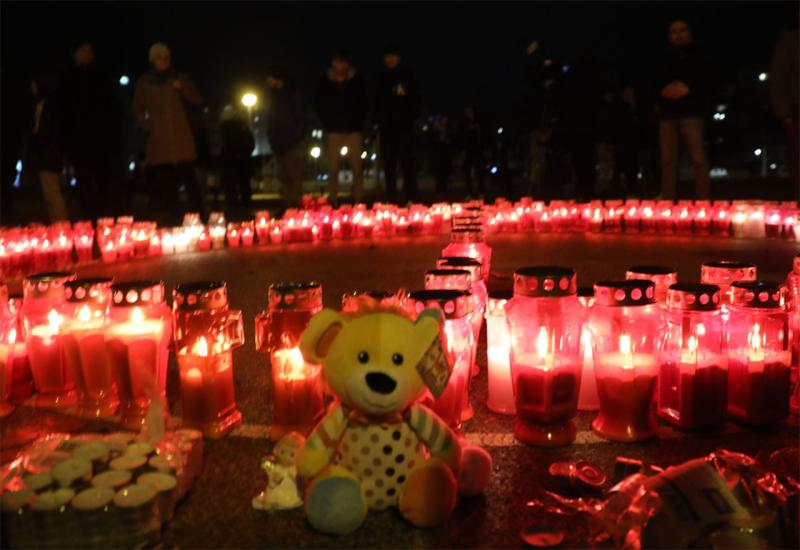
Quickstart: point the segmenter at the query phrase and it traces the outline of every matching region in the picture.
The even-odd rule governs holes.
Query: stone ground
[[[228,280],[231,306],[244,310],[246,344],[234,353],[236,396],[246,424],[224,440],[207,441],[205,471],[162,535],[165,547],[425,547],[521,547],[518,530],[532,523],[552,523],[566,530],[565,546],[586,546],[582,517],[552,515],[527,504],[545,490],[558,488],[546,470],[554,460],[589,460],[611,473],[616,456],[634,457],[665,467],[724,448],[751,454],[798,445],[798,420],[794,417],[773,429],[751,430],[730,424],[721,432],[682,434],[662,425],[659,437],[647,443],[623,444],[603,441],[591,432],[592,413],[580,413],[576,419],[579,435],[576,444],[558,449],[531,448],[516,443],[511,435],[513,419],[493,414],[485,406],[486,391],[485,358],[481,361],[482,373],[472,381],[471,398],[476,414],[464,427],[468,438],[485,445],[494,458],[494,475],[490,486],[483,497],[462,499],[453,517],[441,528],[426,530],[412,530],[394,510],[370,514],[362,528],[348,537],[328,537],[311,532],[300,511],[270,515],[252,511],[249,499],[263,489],[267,479],[259,467],[260,458],[272,449],[264,435],[271,420],[270,381],[266,357],[254,352],[253,317],[265,307],[267,285],[276,281],[316,279],[323,284],[326,307],[338,307],[342,294],[353,289],[420,288],[424,271],[432,266],[448,239],[444,235],[389,240],[316,243],[186,254],[165,259],[144,259],[117,266],[94,264],[79,268],[80,275],[112,274],[119,280],[161,277],[171,289],[176,283],[202,279]],[[787,242],[734,240],[705,237],[670,237],[627,235],[518,234],[490,236],[494,272],[509,274],[517,267],[542,263],[570,265],[577,269],[579,285],[590,285],[594,279],[623,276],[626,266],[646,263],[676,266],[682,281],[696,281],[701,262],[715,258],[756,261],[762,278],[777,280],[786,276],[799,245]],[[67,415],[47,413],[23,405],[2,422],[0,445],[4,463],[21,445],[48,431],[114,430],[113,423],[90,422]],[[173,416],[180,417],[178,378],[174,361],[167,381]]]

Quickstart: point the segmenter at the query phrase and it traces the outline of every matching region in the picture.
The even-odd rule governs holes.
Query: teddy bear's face
[[[371,415],[376,416],[403,410],[419,397],[425,385],[416,367],[424,353],[438,335],[438,323],[430,318],[414,322],[399,315],[387,313],[372,313],[352,318],[345,318],[327,309],[327,314],[313,319],[301,343],[301,347],[307,358],[317,356],[323,364],[323,374],[330,388],[343,403]]]

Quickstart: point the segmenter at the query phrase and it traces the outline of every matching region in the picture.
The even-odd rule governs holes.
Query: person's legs
[[[661,168],[661,197],[664,199],[674,199],[676,194],[677,182],[678,138],[677,120],[672,119],[668,119],[660,121],[659,132],[659,137]]]
[[[354,203],[360,203],[363,199],[363,161],[362,157],[363,143],[362,134],[358,132],[347,134],[346,146],[348,147],[348,153],[347,157],[352,173],[352,198]]]
[[[329,162],[328,179],[329,202],[334,206],[338,205],[339,172],[340,170],[342,157],[340,151],[345,142],[344,134],[338,133],[328,133],[328,157]]]
[[[679,129],[691,159],[693,167],[695,182],[695,199],[709,199],[711,190],[710,185],[709,164],[705,150],[705,146],[703,136],[703,120],[699,117],[692,117],[688,118],[679,119]]]
[[[222,186],[224,190],[225,198],[225,204],[227,208],[234,208],[238,201],[237,168],[234,160],[226,159],[221,162],[221,168],[220,173]]]
[[[175,165],[167,164],[153,167],[151,174],[152,174],[150,190],[150,208],[160,211],[160,218],[166,225],[178,225],[182,220],[179,196],[179,175],[176,169]]]
[[[414,156],[414,144],[412,132],[406,132],[401,137],[399,152],[399,158],[403,173],[405,194],[407,199],[414,202],[418,201],[419,197],[416,168]],[[449,160],[447,157],[446,144],[442,152],[443,156],[440,176],[442,191],[446,187],[446,183]]]
[[[65,200],[61,190],[59,173],[48,170],[43,170],[39,172],[39,179],[42,192],[49,218],[51,223],[68,219],[68,212]]]
[[[398,151],[398,143],[396,134],[385,132],[381,132],[381,153],[385,177],[386,195],[387,202],[393,203],[397,203],[397,173]]]
[[[251,158],[246,158],[241,160],[238,166],[237,180],[240,202],[243,206],[248,207],[251,205],[252,197],[252,189],[251,185],[252,175],[252,163]]]
[[[200,214],[201,219],[205,217],[205,210],[203,198],[197,171],[196,171],[194,163],[187,162],[175,165],[175,177],[177,182],[183,182],[186,188],[187,195],[192,211]]]
[[[295,208],[299,205],[301,192],[302,174],[299,147],[279,154],[278,159],[281,177],[281,183],[284,202],[286,208]]]
[[[101,216],[101,206],[104,201],[100,195],[101,175],[98,170],[101,159],[93,159],[88,157],[88,155],[82,155],[78,158],[73,159],[73,166],[76,180],[82,215],[86,219],[95,220]]]

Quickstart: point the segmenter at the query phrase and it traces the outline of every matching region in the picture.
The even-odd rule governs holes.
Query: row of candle
[[[79,262],[92,261],[95,240],[103,262],[124,261],[133,257],[154,256],[221,248],[337,239],[390,237],[397,235],[435,234],[447,230],[450,221],[477,204],[481,206],[486,233],[527,231],[544,232],[623,232],[659,234],[707,234],[751,238],[780,238],[796,240],[795,225],[799,223],[797,203],[751,203],[744,201],[678,201],[596,201],[580,204],[569,201],[553,201],[548,205],[541,201],[524,198],[514,203],[499,198],[494,205],[483,206],[479,203],[438,203],[429,207],[416,203],[406,208],[377,203],[371,209],[362,204],[334,209],[327,205],[306,200],[307,209],[288,209],[281,219],[271,219],[267,211],[258,212],[253,220],[229,223],[221,212],[213,213],[205,226],[197,213],[187,213],[182,227],[158,229],[154,222],[134,221],[131,216],[98,219],[96,231],[88,221],[76,222],[71,228],[67,221],[47,227],[35,224],[24,228],[0,228],[0,274],[7,279],[37,271],[63,269],[75,260]]]

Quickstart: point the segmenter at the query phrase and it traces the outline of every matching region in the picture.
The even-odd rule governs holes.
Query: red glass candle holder
[[[578,399],[578,411],[596,411],[600,408],[597,391],[597,384],[595,375],[593,357],[592,334],[587,321],[590,310],[594,302],[594,289],[590,287],[579,287],[577,292],[578,300],[582,307],[583,323],[581,338],[581,347],[582,369]]]
[[[792,313],[791,318],[790,327],[792,335],[792,366],[795,371],[795,379],[797,379],[797,372],[800,367],[800,252],[794,257],[793,264],[793,270],[787,275],[787,286],[790,302],[789,309]]]
[[[510,366],[510,338],[505,308],[507,303],[513,296],[512,291],[497,291],[489,294],[486,311],[487,341],[487,360],[488,390],[487,407],[495,413],[512,415],[516,413],[516,408]]]
[[[637,233],[641,230],[641,210],[640,201],[630,199],[625,202],[624,211],[624,227],[626,232]]]
[[[756,279],[757,273],[757,268],[755,264],[744,262],[722,260],[720,261],[706,262],[701,265],[700,283],[718,285],[721,292],[721,302],[723,310],[730,306],[733,300],[733,293],[731,285],[734,281],[752,281]]]
[[[661,310],[655,301],[655,285],[651,281],[635,280],[601,281],[595,284],[595,302],[590,311],[589,326],[592,333],[593,355],[600,411],[592,426],[599,435],[611,440],[628,442],[648,439],[655,436],[657,431],[654,398],[658,371],[656,360],[662,324]]]
[[[77,394],[79,414],[90,417],[106,418],[115,414],[119,403],[116,394],[115,375],[108,357],[105,340],[104,323],[111,300],[111,287],[112,281],[109,277],[95,279],[78,279],[65,283],[65,301],[61,311],[64,321],[61,330],[64,359],[72,374]]]
[[[36,390],[36,406],[48,408],[73,405],[75,398],[73,378],[63,359],[61,332],[63,318],[59,312],[64,302],[64,283],[75,278],[73,273],[49,272],[34,275],[26,278],[23,285],[24,301],[21,312],[25,323],[26,345]]]
[[[576,429],[572,420],[576,412],[581,373],[580,348],[582,313],[577,297],[576,277],[573,269],[554,266],[520,268],[514,275],[514,296],[506,307],[511,344],[510,363],[517,415],[514,431],[515,437],[524,443],[541,446],[556,446],[570,444],[576,436]]]
[[[442,269],[454,269],[465,270],[470,273],[470,291],[474,301],[473,309],[483,316],[487,307],[488,295],[486,284],[483,278],[481,263],[477,260],[472,258],[458,257],[441,257],[437,262],[436,267]],[[474,335],[476,342],[480,334],[480,324],[477,324],[477,330],[474,330]]]
[[[14,410],[10,402],[13,380],[14,354],[17,337],[16,319],[9,307],[7,286],[0,284],[0,418],[6,417]]]
[[[172,314],[165,301],[164,282],[151,280],[118,283],[111,286],[112,300],[106,322],[106,346],[108,355],[116,380],[121,424],[125,429],[140,431],[153,396],[166,396],[166,375],[169,343],[172,339]]]
[[[668,291],[666,318],[666,330],[659,354],[659,374],[657,394],[658,412],[659,416],[679,428],[692,429],[719,427],[725,423],[727,416],[727,394],[728,386],[727,357],[724,352],[724,333],[720,308],[720,291],[718,286],[702,284],[673,284]]]
[[[23,297],[21,293],[14,295],[9,295],[8,302],[10,311],[14,318],[16,329],[16,342],[13,346],[13,359],[11,399],[17,402],[25,401],[33,395],[35,388],[26,345],[26,336],[24,319],[21,312],[23,301]]]
[[[641,232],[649,234],[653,234],[657,232],[657,222],[656,207],[654,201],[642,201],[640,209],[640,222]]]
[[[173,292],[173,305],[175,344],[181,382],[182,426],[202,431],[207,438],[221,438],[242,421],[242,414],[238,409],[235,400],[232,351],[243,344],[244,338],[241,311],[229,309],[226,283],[219,280],[179,284]]]
[[[682,204],[679,203],[675,212],[675,233],[679,235],[689,235],[693,233],[694,213],[693,205],[684,203]]]
[[[622,225],[623,221],[624,209],[622,201],[616,200],[610,200],[605,202],[604,229],[605,232],[614,233],[622,232]]]
[[[255,232],[254,222],[252,220],[241,222],[241,245],[245,247],[249,247],[253,246],[254,242]]]
[[[732,284],[733,300],[727,325],[728,373],[728,415],[733,419],[746,424],[755,425],[773,424],[779,422],[789,414],[791,352],[787,328],[788,320],[784,306],[782,293],[778,284],[764,281],[737,281]]]
[[[308,433],[324,411],[322,395],[321,367],[304,362],[298,347],[301,336],[311,318],[322,309],[322,286],[318,282],[278,283],[269,286],[267,309],[256,316],[256,350],[270,353],[271,368],[273,384],[273,417],[269,435],[274,442],[290,431]],[[304,409],[297,408],[298,403],[303,403]]]
[[[657,303],[662,306],[666,306],[667,296],[667,291],[670,286],[678,282],[677,271],[669,267],[650,265],[631,266],[626,271],[625,278],[631,280],[649,280],[655,283],[655,298]]]
[[[241,240],[241,231],[239,223],[229,223],[227,227],[227,246],[230,248],[238,248],[240,244]]]
[[[483,273],[482,273],[484,281],[488,281],[491,265],[492,250],[485,242],[483,232],[479,229],[471,227],[464,229],[455,229],[451,231],[451,241],[442,251],[441,256],[445,257],[450,256],[465,257],[474,258],[481,262]]]
[[[730,235],[731,225],[731,216],[728,203],[724,202],[715,201],[712,206],[713,211],[712,214],[711,233],[717,235],[722,236],[726,236]]]
[[[342,312],[347,313],[352,313],[358,311],[361,306],[366,303],[372,306],[405,308],[405,294],[386,290],[373,290],[369,291],[354,291],[343,295],[342,300]]]
[[[694,206],[693,225],[695,234],[704,235],[708,235],[711,231],[711,224],[713,211],[711,204],[707,201],[696,201]]]
[[[434,400],[431,406],[440,418],[456,431],[460,431],[466,407],[469,403],[469,386],[472,357],[472,330],[470,324],[470,317],[473,302],[466,292],[455,290],[419,290],[410,293],[408,303],[409,309],[414,317],[427,308],[435,308],[441,310],[445,320],[443,336],[445,352],[451,365],[451,374],[446,388],[439,398]]]
[[[270,242],[273,244],[279,244],[283,242],[283,222],[280,220],[273,220],[269,223],[271,224],[269,233],[270,237]]]
[[[658,201],[656,205],[657,225],[657,230],[659,234],[673,234],[675,230],[675,207],[672,201]]]

